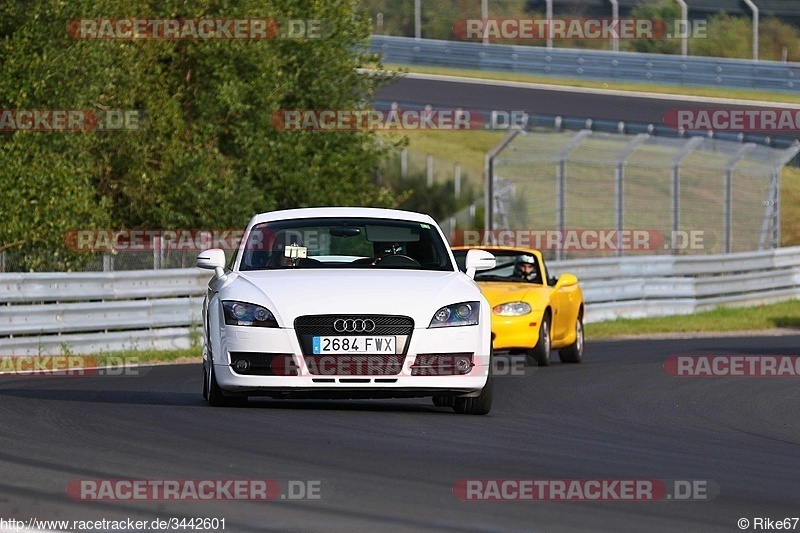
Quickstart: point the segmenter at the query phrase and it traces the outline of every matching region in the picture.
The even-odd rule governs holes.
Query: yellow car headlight
[[[498,305],[493,308],[493,313],[502,316],[522,316],[530,313],[532,309],[530,305],[524,302],[512,302],[504,304]]]

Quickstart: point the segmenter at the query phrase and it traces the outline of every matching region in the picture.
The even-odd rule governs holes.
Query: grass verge
[[[671,333],[722,332],[779,329],[792,329],[800,333],[800,301],[793,300],[774,304],[751,307],[719,308],[710,311],[687,315],[637,319],[622,319],[586,324],[585,333],[588,340],[605,339],[629,335],[641,335]]]
[[[100,365],[119,365],[123,361],[128,364],[174,363],[179,363],[202,362],[202,348],[198,347],[184,349],[178,349],[158,350],[154,349],[140,350],[131,350],[108,352],[103,352],[90,356]]]

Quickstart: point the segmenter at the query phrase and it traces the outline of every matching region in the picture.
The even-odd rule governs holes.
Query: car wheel
[[[455,398],[452,396],[436,395],[432,399],[434,406],[439,407],[446,407],[453,408],[455,403]]]
[[[583,357],[584,343],[584,331],[583,327],[582,316],[579,316],[576,322],[576,338],[574,343],[563,349],[559,350],[559,356],[562,363],[580,363]]]
[[[208,401],[208,393],[210,377],[204,361],[203,368],[203,398]]]
[[[212,365],[210,372],[208,391],[208,401],[211,406],[218,407],[233,407],[245,405],[247,402],[247,397],[231,397],[223,395],[221,388],[218,386]]]
[[[489,372],[486,383],[478,397],[458,397],[454,398],[454,403],[453,408],[456,413],[464,414],[483,415],[488,414],[491,410],[493,398],[493,382],[492,361],[490,357]]]
[[[540,323],[539,338],[535,347],[527,352],[528,358],[530,361],[534,361],[540,366],[549,366],[550,362],[550,354],[551,348],[550,333],[549,314],[545,313]]]

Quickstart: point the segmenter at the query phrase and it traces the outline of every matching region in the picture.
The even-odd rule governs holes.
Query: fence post
[[[609,0],[612,4],[612,19],[614,22],[616,28],[619,28],[619,7],[618,0]],[[619,51],[619,36],[617,31],[612,35],[611,39],[612,51],[617,52]]]
[[[686,57],[688,53],[688,35],[689,31],[688,26],[689,25],[688,18],[688,7],[687,3],[683,0],[676,0],[680,6],[681,10],[681,56]]]
[[[488,18],[488,0],[481,0],[481,17],[485,25]],[[482,43],[485,45],[489,44],[488,33],[484,27]]]
[[[617,234],[616,237],[616,256],[623,256],[622,243],[622,233],[624,229],[624,167],[626,159],[637,149],[639,145],[649,139],[650,134],[639,134],[626,145],[626,147],[617,154],[615,168],[615,218]]]
[[[485,197],[485,229],[491,231],[494,227],[494,160],[522,130],[515,127],[506,133],[502,140],[485,156],[485,160],[484,175],[486,196]]]
[[[454,168],[454,194],[456,199],[460,198],[461,192],[461,167],[459,163],[455,163]]]
[[[161,244],[162,240],[161,236],[154,236],[152,241],[153,245],[153,269],[156,270],[161,268],[161,255],[160,257],[162,245]]]
[[[772,248],[776,249],[780,247],[781,228],[780,205],[780,168],[776,168],[772,174],[772,190],[773,194],[772,209],[772,216],[773,220],[772,231]]]
[[[556,171],[556,227],[563,237],[566,227],[566,159],[569,155],[592,131],[587,129],[579,131],[556,155],[557,162]],[[559,248],[555,250],[555,260],[563,259],[563,250]]]
[[[106,252],[102,255],[103,261],[103,272],[109,272],[114,271],[114,259],[111,254]]]
[[[727,161],[723,170],[723,247],[724,253],[730,253],[732,248],[732,177],[733,167],[752,150],[757,146],[753,143],[746,143]]]
[[[553,0],[546,0],[546,12],[547,28],[547,32],[546,45],[547,49],[553,49],[553,39],[552,37],[553,33],[552,29],[553,7]]]
[[[415,35],[415,39],[421,39],[421,0],[414,0],[414,15]]]
[[[426,158],[427,187],[430,188],[433,186],[433,155],[428,154]]]
[[[408,150],[406,146],[401,149],[401,159],[400,163],[401,167],[401,178],[405,180],[408,176]]]
[[[704,138],[699,136],[695,136],[690,138],[687,142],[681,149],[672,161],[671,192],[671,229],[674,236],[680,229],[680,166],[683,160],[702,143]],[[674,238],[670,237],[670,253],[674,255],[676,252]]]
[[[752,0],[743,0],[752,11],[752,37],[753,59],[758,61],[759,57],[759,9]]]
[[[780,167],[775,167],[770,175],[770,179],[769,198],[766,202],[760,235],[758,249],[759,251],[763,250],[766,244],[767,233],[770,233],[770,246],[772,249],[779,247],[780,231],[780,219],[778,205],[780,195],[779,190]]]

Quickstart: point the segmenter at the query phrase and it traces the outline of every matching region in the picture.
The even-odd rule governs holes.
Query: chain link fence
[[[554,259],[663,254],[705,254],[743,252],[779,247],[780,240],[780,180],[782,167],[800,153],[800,144],[784,149],[705,137],[662,137],[646,133],[630,134],[586,130],[557,132],[513,130],[487,158],[490,202],[484,202],[454,164],[408,150],[385,162],[384,179],[393,174],[401,182],[414,174],[425,177],[426,185],[449,183],[445,193],[455,207],[436,217],[453,244],[508,244],[538,248]],[[85,252],[73,271],[114,271],[194,267],[198,249],[166,249],[157,246],[145,251]],[[63,271],[63,260],[52,250],[13,247],[0,251],[0,272]],[[446,203],[426,190],[437,208]],[[464,191],[454,188],[461,181]],[[36,263],[35,270],[24,266]]]
[[[633,135],[580,130],[563,132],[515,131],[506,139],[504,148],[492,158],[490,165],[492,202],[487,205],[487,225],[498,244],[519,244],[520,235],[534,247],[545,249],[558,259],[626,255],[731,253],[776,248],[780,241],[779,193],[781,168],[799,153],[800,147],[781,149],[704,137],[664,138],[644,133]],[[507,230],[503,236],[497,230]]]

